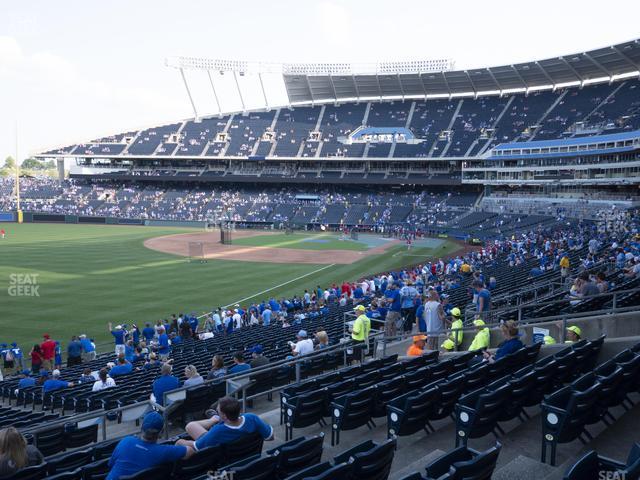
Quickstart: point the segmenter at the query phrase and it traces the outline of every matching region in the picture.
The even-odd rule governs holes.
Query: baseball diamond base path
[[[190,242],[202,242],[205,259],[215,259],[234,260],[252,262],[281,263],[310,264],[318,265],[331,264],[352,264],[367,256],[380,254],[395,245],[402,243],[398,240],[390,240],[383,245],[363,251],[335,250],[311,250],[254,246],[223,245],[219,243],[220,235],[219,229],[211,232],[192,234],[177,234],[152,238],[144,241],[144,246],[153,250],[176,255],[189,256],[188,246]],[[232,232],[232,238],[241,238],[280,233],[276,232],[241,230]]]

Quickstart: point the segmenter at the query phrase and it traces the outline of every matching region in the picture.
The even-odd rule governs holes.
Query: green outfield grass
[[[110,341],[106,322],[138,324],[186,311],[204,312],[215,306],[231,304],[241,300],[245,303],[267,297],[299,294],[304,289],[333,283],[420,262],[423,258],[403,256],[407,247],[397,245],[381,255],[369,256],[351,265],[312,265],[263,263],[217,260],[202,264],[189,262],[183,258],[147,249],[142,245],[145,239],[157,236],[195,231],[182,228],[37,224],[2,224],[8,235],[0,244],[0,343],[19,342],[25,349],[46,332],[66,343],[72,334],[86,333],[100,342]],[[36,274],[37,296],[11,296],[17,290],[11,284],[31,285],[28,274]],[[440,246],[432,254],[437,257],[442,255]]]
[[[260,246],[278,248],[288,248],[310,250],[342,250],[363,251],[369,248],[365,243],[349,240],[340,240],[338,235],[331,233],[308,234],[296,233],[292,235],[280,234],[270,234],[234,239],[233,243],[237,245],[248,246]]]

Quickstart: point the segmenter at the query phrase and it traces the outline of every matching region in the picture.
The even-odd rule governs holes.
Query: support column
[[[186,77],[182,68],[180,68],[180,73],[191,104],[194,114],[194,120],[198,120],[198,115],[195,104],[190,91]]]
[[[59,182],[63,182],[64,180],[64,159],[57,159],[56,161],[57,165],[58,177]]]

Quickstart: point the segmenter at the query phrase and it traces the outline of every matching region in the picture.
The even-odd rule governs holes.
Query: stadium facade
[[[625,208],[636,204],[640,175],[640,41],[636,40],[577,54],[518,64],[469,70],[450,70],[453,64],[446,61],[379,64],[368,73],[339,64],[292,64],[279,67],[289,100],[287,106],[199,117],[194,118],[139,130],[133,130],[43,152],[37,157],[57,160],[61,174],[64,159],[72,159],[71,178],[144,183],[315,185],[405,185],[455,187],[470,192],[483,190],[485,207],[491,208],[506,197],[516,203],[533,198],[567,196],[575,200],[620,201]],[[245,62],[228,62],[180,57],[169,62],[175,67],[210,71],[225,68],[236,73],[262,68]]]

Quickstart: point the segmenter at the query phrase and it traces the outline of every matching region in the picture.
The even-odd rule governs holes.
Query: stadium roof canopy
[[[449,96],[457,94],[476,94],[484,92],[551,87],[563,84],[608,78],[640,71],[640,39],[583,53],[516,64],[485,68],[424,73],[408,73],[365,75],[284,75],[285,86],[291,103],[304,103],[328,100],[337,101],[350,98],[424,96]]]
[[[356,100],[362,99],[476,95],[483,93],[542,88],[552,88],[560,85],[585,82],[598,79],[610,79],[622,75],[634,74],[640,71],[640,40],[635,40],[586,52],[541,60],[509,65],[465,70],[453,70],[453,61],[441,60],[376,64],[376,68],[370,70],[354,68],[348,64],[275,64],[271,63],[253,64],[249,62],[201,59],[189,57],[180,57],[167,60],[167,65],[181,69],[203,69],[211,71],[221,70],[245,73],[252,71],[259,72],[281,73],[290,104],[302,104]]]

